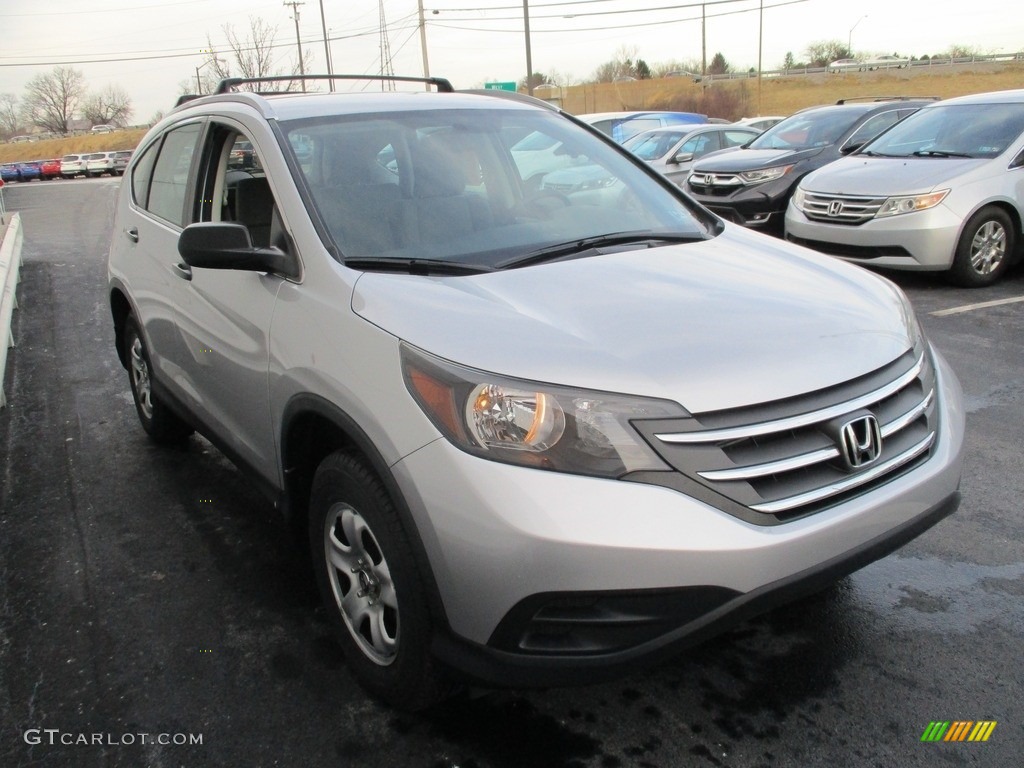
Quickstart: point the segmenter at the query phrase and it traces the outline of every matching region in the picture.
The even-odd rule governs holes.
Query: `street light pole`
[[[202,95],[202,84],[200,76],[200,70],[204,67],[214,63],[220,63],[224,61],[214,54],[211,56],[212,57],[195,68],[198,95]]]
[[[850,29],[848,39],[848,50],[850,57],[853,57],[852,42],[852,34],[855,29],[859,24],[862,21],[868,17],[866,14],[859,19],[855,23]]]
[[[423,0],[418,0],[419,31],[423,66],[423,75],[426,79],[430,77],[425,27],[425,20],[424,15]],[[429,83],[424,87],[429,91]]]

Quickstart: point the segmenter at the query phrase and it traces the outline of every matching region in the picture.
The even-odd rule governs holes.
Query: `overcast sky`
[[[142,123],[173,105],[183,81],[194,81],[209,36],[218,52],[226,51],[223,25],[230,24],[243,36],[253,15],[276,27],[277,58],[284,70],[296,60],[296,32],[291,7],[278,0],[36,0],[32,3],[0,0],[0,92],[22,96],[27,80],[62,63],[82,72],[90,89],[119,84],[132,98],[135,122]],[[758,66],[759,20],[763,21],[761,55],[764,69],[778,68],[789,50],[799,60],[809,44],[828,40],[849,41],[857,53],[939,54],[953,45],[973,47],[983,54],[1024,50],[1024,17],[1017,0],[861,0],[855,4],[833,0],[709,0],[705,3],[707,56],[721,51],[735,69]],[[571,80],[584,79],[624,47],[653,65],[670,60],[699,60],[701,52],[701,3],[685,0],[529,0],[533,69],[540,72],[556,71]],[[430,74],[449,78],[457,88],[480,86],[485,81],[514,81],[526,75],[522,0],[424,0]],[[375,0],[308,0],[298,5],[300,37],[314,59],[305,63],[307,71],[326,72],[321,15],[322,4],[336,72],[372,73],[381,71],[380,4]],[[394,73],[422,75],[416,0],[383,0]]]

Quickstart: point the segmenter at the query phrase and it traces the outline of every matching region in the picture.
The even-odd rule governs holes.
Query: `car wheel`
[[[310,499],[310,541],[313,565],[321,593],[352,673],[368,692],[393,707],[416,711],[432,705],[446,696],[449,689],[437,664],[429,652],[432,622],[428,597],[409,540],[394,505],[378,476],[360,457],[340,451],[325,458],[314,475]]]
[[[979,211],[965,225],[957,247],[950,275],[954,283],[966,287],[982,287],[996,282],[1007,269],[1016,244],[1015,230],[1012,220],[1002,209],[990,206]]]
[[[128,316],[124,326],[124,350],[127,363],[132,394],[138,416],[145,431],[156,442],[163,444],[177,443],[190,435],[194,430],[165,406],[153,392],[151,374],[151,365],[147,349],[134,317]]]

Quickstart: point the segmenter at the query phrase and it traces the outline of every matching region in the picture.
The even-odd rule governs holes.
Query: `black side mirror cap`
[[[258,248],[253,246],[248,229],[243,225],[235,223],[204,222],[188,225],[179,236],[178,251],[185,263],[193,268],[225,269],[276,273],[291,278],[297,278],[294,259],[277,247]]]

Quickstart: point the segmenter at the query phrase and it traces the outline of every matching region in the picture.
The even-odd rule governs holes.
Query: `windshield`
[[[521,257],[576,242],[596,241],[613,233],[640,233],[637,237],[708,238],[713,221],[635,165],[630,158],[565,118],[549,112],[491,108],[426,110],[310,118],[282,123],[290,146],[304,148],[295,156],[317,209],[344,261],[358,259],[360,265],[383,259],[399,262],[450,263],[490,268],[521,261]]]
[[[663,131],[640,134],[626,141],[623,146],[641,159],[647,161],[655,160],[665,155],[688,133],[685,129],[676,131]]]
[[[749,149],[781,149],[800,150],[828,146],[836,143],[851,126],[864,114],[848,109],[834,109],[818,110],[794,115],[778,123],[760,135],[749,145]]]
[[[1024,104],[938,104],[917,112],[895,126],[866,148],[866,154],[902,157],[912,156],[993,158],[1003,153],[1024,131]]]

